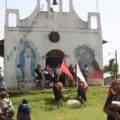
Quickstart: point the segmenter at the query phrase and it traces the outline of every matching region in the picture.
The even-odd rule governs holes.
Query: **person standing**
[[[88,66],[89,65],[85,64],[84,65],[81,69],[81,71],[87,83],[87,79],[89,74]]]
[[[36,70],[35,68],[35,72],[36,80],[37,88],[41,88],[42,75],[42,72],[41,67],[38,63]]]
[[[21,89],[21,82],[23,79],[22,72],[20,68],[20,65],[18,63],[16,73],[18,82],[17,83],[17,89]]]
[[[53,90],[54,95],[55,99],[55,103],[56,103],[58,110],[61,105],[62,107],[62,101],[61,100],[63,99],[62,92],[63,87],[62,83],[58,80],[56,79],[54,83]]]
[[[86,107],[87,98],[86,95],[86,90],[85,92],[86,86],[83,81],[79,80],[78,84],[77,95],[79,101],[80,101],[82,107],[83,103]]]
[[[120,120],[120,80],[114,80],[111,84],[111,86],[109,90],[107,98],[103,108],[103,110],[107,115],[107,120]]]
[[[0,79],[0,92],[8,89],[7,88],[7,87],[5,82],[1,76]]]

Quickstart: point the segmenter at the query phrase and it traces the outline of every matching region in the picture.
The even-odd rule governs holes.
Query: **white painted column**
[[[69,11],[72,12],[73,10],[73,2],[72,4],[73,0],[69,0]]]
[[[48,17],[49,19],[52,15],[51,8],[51,0],[48,0],[48,4],[47,2],[48,6],[47,8],[48,12]]]
[[[62,6],[63,8],[62,1],[62,0],[59,0],[59,12],[62,12]]]

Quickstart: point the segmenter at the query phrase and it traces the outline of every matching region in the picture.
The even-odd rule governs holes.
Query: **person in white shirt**
[[[6,90],[7,88],[6,84],[2,77],[0,77],[0,92]]]
[[[21,89],[21,82],[23,78],[21,68],[20,70],[20,65],[18,63],[16,73],[18,82],[17,87],[17,89]]]

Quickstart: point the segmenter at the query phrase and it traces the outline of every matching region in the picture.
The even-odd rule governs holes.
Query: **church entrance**
[[[63,52],[59,50],[52,50],[46,54],[46,66],[49,65],[50,65],[51,68],[56,68],[59,64],[60,66],[64,57],[65,56]]]

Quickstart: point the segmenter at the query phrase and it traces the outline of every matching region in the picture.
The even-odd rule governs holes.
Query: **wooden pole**
[[[117,50],[115,50],[115,54],[116,66],[117,67],[116,70],[116,80],[118,76],[117,75],[118,70],[117,57]]]

